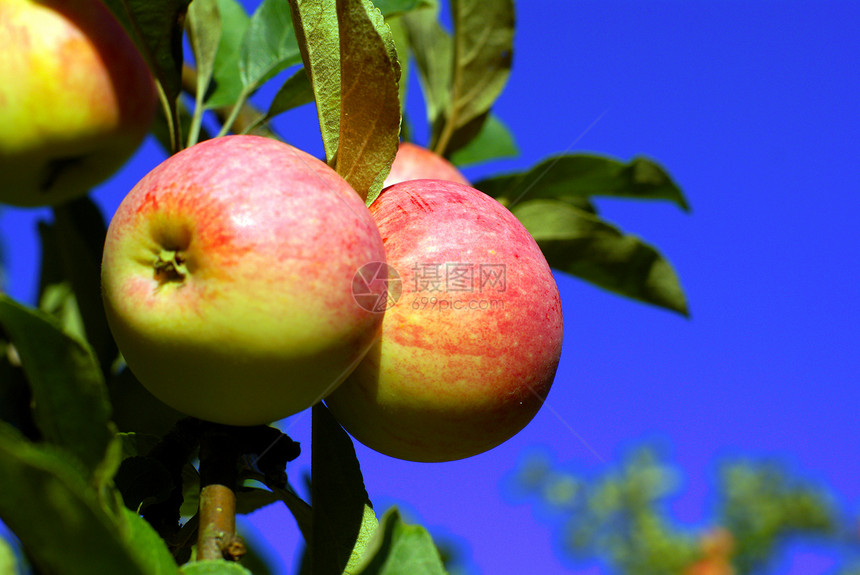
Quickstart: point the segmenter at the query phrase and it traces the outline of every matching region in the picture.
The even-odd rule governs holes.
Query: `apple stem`
[[[240,452],[239,442],[226,426],[216,426],[200,440],[200,472],[201,490],[199,504],[199,524],[197,554],[197,560],[226,559],[236,561],[240,559],[246,550],[244,543],[235,533],[236,499],[235,491],[238,478],[238,460]]]

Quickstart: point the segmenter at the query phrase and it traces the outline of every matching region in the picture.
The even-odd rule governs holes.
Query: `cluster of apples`
[[[444,160],[423,149],[404,143],[391,171],[408,181],[388,185],[368,209],[350,185],[325,163],[285,143],[254,136],[229,136],[202,142],[167,159],[141,180],[122,201],[109,226],[103,260],[103,292],[109,324],[131,370],[154,395],[178,410],[207,420],[236,425],[264,424],[300,411],[323,399],[340,423],[359,441],[383,453],[407,460],[440,461],[469,457],[502,443],[532,419],[549,391],[559,359],[562,330],[560,299],[551,271],[534,240],[510,212],[493,199],[472,188],[454,171],[447,179],[413,179]]]
[[[228,425],[261,425],[292,415],[324,400],[339,422],[359,441],[386,455],[414,461],[449,461],[482,453],[511,438],[534,417],[548,393],[561,355],[562,308],[551,270],[532,236],[504,206],[473,188],[449,162],[421,147],[402,143],[383,191],[369,208],[344,179],[325,163],[286,143],[254,136],[227,136],[205,141],[171,156],[142,179],[123,200],[108,226],[102,265],[102,291],[110,329],[132,373],[160,400],[186,414]],[[58,99],[29,80],[25,92],[0,85],[0,100],[14,103],[0,108],[0,168],[15,175],[1,184],[0,200],[19,205],[56,204],[78,195],[126,160],[147,130],[156,99],[143,60],[100,2],[51,2],[80,26],[98,25],[117,34],[109,48],[87,45],[107,66],[89,71],[102,79],[93,109],[113,116],[84,116],[67,123]],[[0,5],[0,39],[27,29],[24,18],[40,12],[31,0],[4,0]],[[57,111],[50,128],[12,129],[5,120],[28,121],[24,101]],[[47,64],[23,58],[0,61],[0,75],[19,74]],[[62,33],[52,58],[70,64],[82,58]]]

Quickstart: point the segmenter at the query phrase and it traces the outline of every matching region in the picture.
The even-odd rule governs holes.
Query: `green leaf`
[[[147,521],[129,509],[122,508],[124,522],[122,526],[127,546],[139,564],[143,566],[147,575],[178,575],[179,571],[174,558],[163,540]]]
[[[271,488],[273,492],[287,507],[296,521],[298,527],[306,542],[311,540],[313,527],[313,509],[293,491],[282,487],[272,486]]]
[[[370,544],[373,536],[379,526],[379,522],[373,509],[370,505],[365,504],[361,528],[358,535],[356,542],[351,554],[350,559],[343,573],[350,574],[355,573],[362,563],[366,550]]]
[[[335,169],[358,193],[369,205],[380,192],[398,148],[400,120],[399,86],[400,70],[393,38],[380,13],[369,0],[336,0],[340,34],[341,93],[340,127]]]
[[[118,350],[108,325],[101,295],[101,261],[107,227],[101,211],[90,198],[84,197],[53,209],[55,221],[53,228],[53,236],[62,266],[64,277],[70,281],[83,323],[87,341],[94,350],[104,373],[107,373],[117,356]]]
[[[143,558],[146,553],[154,557],[167,551],[159,552],[152,547],[164,544],[159,541],[143,541],[146,551],[131,548],[140,544],[138,533],[129,533],[123,523],[117,524],[103,510],[84,473],[47,446],[33,444],[23,439],[5,424],[0,423],[0,502],[0,516],[18,537],[41,572],[68,575],[90,575],[94,573],[121,573],[125,575],[166,575],[179,573],[174,562],[164,562],[156,569],[157,560]]]
[[[204,561],[196,561],[187,563],[181,567],[181,571],[182,575],[252,575],[252,573],[237,563],[220,560],[208,560]]]
[[[183,60],[182,51],[183,24],[190,0],[123,0],[138,35],[146,49],[154,74],[171,102],[177,98],[181,90],[181,69]]]
[[[512,135],[508,129],[499,118],[491,114],[483,124],[478,135],[465,146],[453,152],[449,157],[452,162],[459,166],[475,164],[497,159],[517,156],[519,152]]]
[[[564,201],[541,199],[519,203],[511,210],[536,240],[551,267],[567,272],[615,293],[688,315],[686,300],[677,276],[671,266],[656,249],[633,236],[624,234],[615,227],[603,221],[596,216]]]
[[[273,492],[268,490],[254,487],[242,487],[236,490],[236,514],[248,514],[267,506],[280,500]]]
[[[453,52],[453,41],[449,34],[440,26],[438,19],[439,14],[437,10],[420,10],[406,14],[402,18],[407,30],[410,48],[414,56],[423,90],[428,119],[431,126],[438,125],[445,110],[449,107]]]
[[[386,17],[386,23],[390,29],[396,52],[398,61],[401,67],[399,84],[398,85],[398,93],[401,109],[401,138],[405,138],[404,132],[403,119],[407,102],[407,92],[410,69],[409,46],[408,32],[401,16],[391,18]]]
[[[81,341],[86,341],[86,335],[83,322],[74,292],[68,282],[63,282],[48,285],[42,292],[39,301],[39,309],[56,318],[64,332]]]
[[[239,65],[242,43],[251,20],[238,0],[217,0],[218,8],[221,18],[221,32],[213,66],[213,80],[205,100],[206,107],[210,109],[231,106],[236,103],[242,92],[243,87],[239,71]]]
[[[113,414],[113,420],[120,431],[144,433],[160,437],[169,432],[179,420],[186,416],[163,403],[149,392],[137,379],[127,367],[116,373],[110,374],[107,381],[107,387]]]
[[[178,147],[178,127],[179,121],[176,104],[181,91],[181,72],[183,60],[182,43],[185,17],[190,0],[105,0],[107,4],[122,23],[133,32],[132,36],[147,61],[160,89],[160,95],[169,119],[172,148]]]
[[[443,563],[429,533],[422,526],[403,523],[397,508],[391,508],[385,513],[375,534],[367,547],[365,558],[355,575],[394,575],[402,573],[413,575],[442,575],[446,573]]]
[[[690,209],[681,191],[668,174],[656,162],[639,157],[626,164],[616,159],[586,154],[571,154],[547,158],[526,172],[493,177],[476,183],[475,187],[496,198],[503,198],[514,204],[523,199],[552,198],[585,198],[599,196],[654,200],[670,200],[686,211]]]
[[[242,43],[239,64],[239,71],[244,93],[250,93],[265,81],[284,69],[301,61],[300,53],[293,28],[288,1],[280,0],[263,0],[251,18]]]
[[[303,105],[314,102],[314,94],[307,74],[304,69],[300,69],[286,80],[275,96],[267,112],[260,123],[266,122],[278,115],[284,112]]]
[[[16,348],[33,393],[35,422],[46,439],[65,448],[76,456],[92,472],[96,472],[103,461],[114,438],[115,430],[110,420],[110,407],[101,371],[90,348],[62,331],[53,319],[40,312],[22,306],[0,294],[0,322]]]
[[[171,472],[160,462],[153,458],[139,455],[125,458],[122,462],[114,478],[115,485],[122,495],[123,502],[127,508],[140,512],[147,506],[165,501],[169,498],[174,487]]]
[[[202,97],[207,91],[213,74],[217,52],[220,44],[221,30],[222,23],[218,4],[218,0],[194,0],[190,5],[188,11],[187,25],[189,40],[194,56],[197,75],[197,93]]]
[[[437,0],[374,0],[373,3],[379,10],[386,19],[416,10],[424,8],[435,8],[438,4]]]
[[[7,540],[0,536],[0,575],[16,575],[22,572],[18,567],[18,561],[14,550]]]
[[[30,407],[32,394],[23,371],[17,363],[17,353],[7,342],[2,339],[2,331],[0,331],[0,420],[9,423],[27,437],[36,440],[41,439],[41,435],[33,420],[32,411]]]
[[[189,41],[195,58],[196,72],[195,107],[193,117],[193,123],[189,132],[188,147],[198,142],[204,107],[203,103],[213,75],[215,60],[221,36],[221,19],[217,0],[194,0],[189,7],[187,22]]]
[[[348,564],[365,522],[365,506],[370,504],[364,485],[360,468],[351,439],[332,416],[324,405],[318,404],[313,407],[312,440],[312,500],[313,523],[310,541],[308,545],[313,575],[341,575]]]
[[[316,103],[323,144],[327,162],[332,163],[337,151],[340,128],[341,82],[340,47],[336,0],[317,0],[303,1],[291,0],[290,5],[296,34],[305,72],[308,78]]]
[[[514,22],[514,9],[513,0],[451,0],[452,16],[454,30],[453,65],[451,73],[450,99],[443,115],[435,125],[431,148],[441,155],[447,156],[458,148],[462,147],[479,133],[492,105],[501,93],[508,79],[512,62]]]

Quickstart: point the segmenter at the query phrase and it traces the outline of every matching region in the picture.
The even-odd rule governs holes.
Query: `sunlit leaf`
[[[382,184],[389,171],[399,144],[400,106],[398,97],[400,70],[393,38],[380,13],[369,0],[337,0],[337,11],[340,30],[341,96],[340,127],[335,169],[368,203],[372,202],[382,189]]]
[[[193,122],[189,131],[188,146],[194,145],[199,139],[204,107],[203,103],[212,78],[221,32],[221,18],[218,6],[217,0],[194,0],[189,7],[187,25],[189,41],[195,58],[196,72],[195,106],[193,116]]]
[[[289,2],[305,72],[309,80],[316,104],[322,139],[327,161],[331,164],[337,151],[340,132],[341,81],[340,44],[336,0],[322,0],[300,1],[293,0]]]
[[[95,471],[101,464],[116,433],[110,420],[110,407],[101,371],[90,348],[62,331],[53,318],[34,310],[25,307],[0,294],[0,322],[14,344],[31,387],[33,396],[35,421],[45,438],[73,453],[89,470]]]
[[[666,308],[687,315],[686,300],[677,276],[668,261],[654,248],[634,236],[624,234],[615,227],[599,218],[565,201],[541,199],[516,204],[511,210],[536,240],[551,267],[567,272],[618,294]]]
[[[412,575],[445,575],[446,572],[439,553],[426,529],[418,525],[411,525],[403,522],[396,508],[391,508],[384,514],[380,523],[365,552],[365,556],[359,568],[355,571],[356,575],[394,575],[404,573]]]
[[[15,551],[9,542],[1,536],[0,538],[0,574],[7,575],[15,575],[21,572],[19,568],[18,562]]]
[[[189,5],[187,24],[189,40],[194,56],[197,75],[197,91],[201,99],[208,89],[214,70],[216,54],[220,43],[221,31],[221,17],[218,5],[218,0],[195,0]]]
[[[526,172],[497,176],[478,182],[474,185],[489,195],[515,203],[524,199],[560,198],[614,197],[653,200],[669,200],[688,212],[689,207],[680,189],[662,167],[647,158],[635,158],[628,164],[612,158],[587,154],[571,154],[547,158]]]

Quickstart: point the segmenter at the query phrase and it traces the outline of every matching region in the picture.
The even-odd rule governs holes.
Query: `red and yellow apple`
[[[0,202],[20,206],[55,205],[82,195],[111,175],[124,164],[138,147],[151,126],[157,101],[154,84],[146,63],[125,31],[100,0],[1,0],[0,5],[0,173]]]
[[[384,261],[384,246],[370,212],[350,185],[324,163],[302,151],[275,140],[251,136],[229,136],[202,142],[167,159],[142,179],[124,199],[112,219],[106,236],[102,272],[103,294],[110,328],[131,371],[148,390],[175,410],[203,419],[231,425],[254,425],[278,420],[311,406],[342,382],[366,353],[378,333],[383,315],[365,310],[353,300],[352,283],[357,270],[369,262]]]
[[[325,400],[329,408],[344,428],[363,444],[388,456],[415,461],[446,461],[464,458],[489,450],[515,435],[534,417],[549,392],[559,362],[562,340],[562,315],[559,295],[551,270],[535,241],[517,219],[497,201],[466,185],[443,180],[413,180],[387,187],[370,207],[385,244],[386,260],[402,278],[402,296],[385,312],[381,337],[347,380]]]
[[[408,142],[401,142],[389,173],[382,186],[387,187],[396,183],[419,179],[435,179],[452,181],[468,185],[471,184],[454,165],[441,156],[421,146]]]

